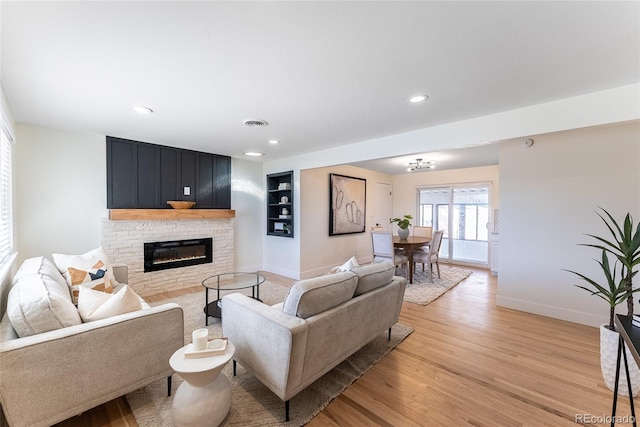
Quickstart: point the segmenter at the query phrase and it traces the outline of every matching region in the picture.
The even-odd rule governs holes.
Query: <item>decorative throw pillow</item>
[[[70,267],[68,269],[73,302],[77,305],[80,287],[87,287],[94,290],[110,294],[114,289],[109,278],[105,264],[100,260],[89,269],[83,270],[78,268]]]
[[[119,291],[114,294],[109,294],[86,287],[79,288],[78,309],[80,316],[84,322],[88,322],[102,319],[139,310],[142,309],[141,299],[128,285],[124,285]]]
[[[19,337],[25,337],[82,323],[76,308],[71,301],[68,287],[51,261],[43,257],[38,257],[25,260],[15,276],[14,284],[9,293],[7,301],[6,313],[14,330]]]
[[[109,260],[102,248],[98,248],[81,255],[53,254],[54,261],[58,269],[65,279],[71,291],[74,304],[78,302],[79,289],[81,286],[108,293],[112,293],[117,282],[113,276]]]
[[[339,272],[350,271],[354,268],[359,266],[357,259],[353,256],[341,266],[340,266],[338,270]]]
[[[333,267],[327,274],[333,274],[341,272],[350,271],[354,268],[358,267],[359,265],[354,255],[354,257],[352,257],[348,260],[342,265]]]

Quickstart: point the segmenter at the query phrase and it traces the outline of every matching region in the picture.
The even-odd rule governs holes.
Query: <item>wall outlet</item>
[[[186,186],[184,187],[183,188],[183,195],[188,196],[191,194],[190,187]]]

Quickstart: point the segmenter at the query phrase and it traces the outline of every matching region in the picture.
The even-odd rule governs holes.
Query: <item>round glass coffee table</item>
[[[251,297],[261,302],[259,295],[259,286],[265,281],[265,277],[258,273],[230,272],[232,273],[223,273],[209,277],[203,280],[201,285],[205,287],[205,305],[204,309],[205,317],[205,326],[207,326],[209,317],[221,318],[221,291],[234,291],[251,288]],[[209,290],[216,290],[216,298],[213,302],[209,300]]]

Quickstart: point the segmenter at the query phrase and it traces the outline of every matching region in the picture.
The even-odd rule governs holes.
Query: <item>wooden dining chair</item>
[[[407,255],[397,253],[394,249],[392,233],[391,231],[371,231],[373,254],[373,262],[388,260],[397,267],[398,266],[403,266],[404,272],[404,276],[406,279],[409,266]]]
[[[414,236],[431,238],[432,236],[432,230],[433,228],[429,226],[413,226],[413,234]]]
[[[424,237],[431,238],[432,236],[432,227],[428,226],[414,226],[413,229],[413,235],[417,237]],[[413,250],[425,251],[425,252],[429,250],[430,243],[426,244]]]
[[[439,252],[443,236],[444,230],[437,230],[434,234],[428,251],[415,251],[413,255],[414,267],[416,263],[422,263],[422,273],[425,269],[425,264],[428,264],[429,268],[429,274],[430,282],[433,283],[433,264],[435,263],[437,268],[438,278],[441,278],[439,266]]]

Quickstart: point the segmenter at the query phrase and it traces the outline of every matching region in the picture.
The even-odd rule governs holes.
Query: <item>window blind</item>
[[[12,148],[14,140],[11,131],[3,117],[0,116],[0,200],[0,265],[13,251],[13,219],[12,196]]]

